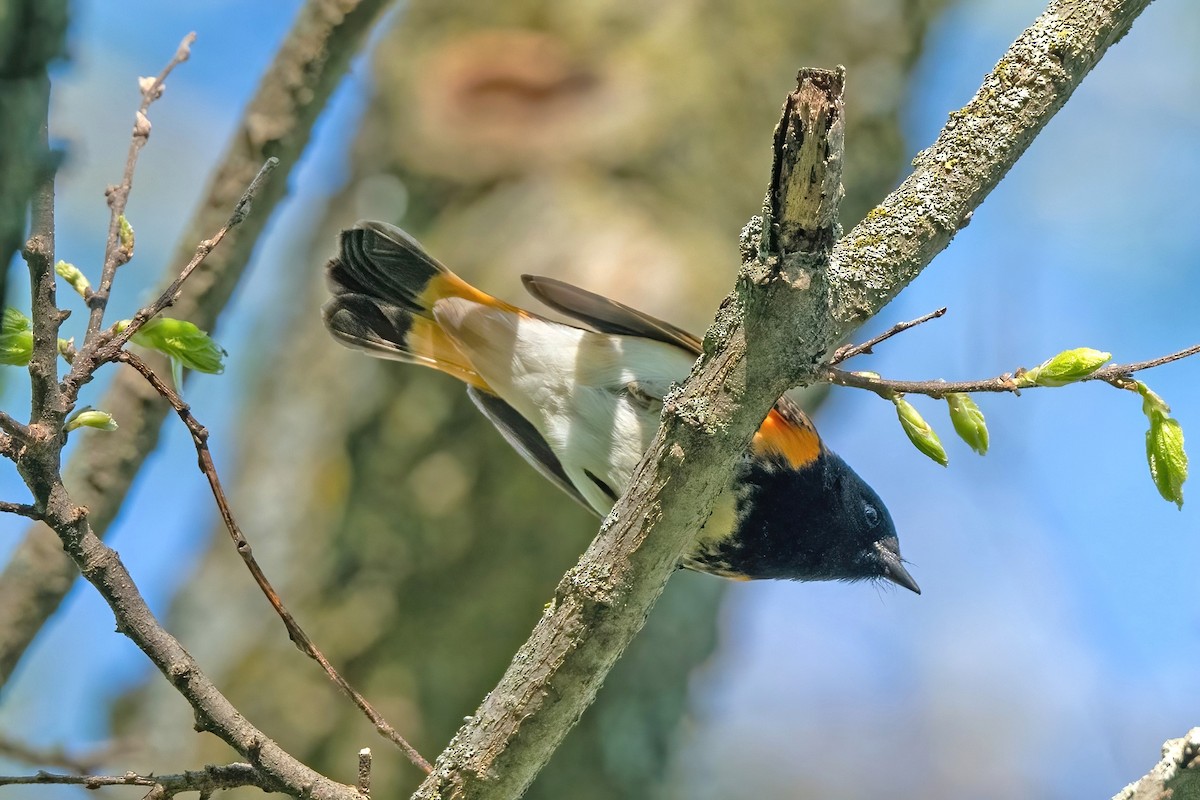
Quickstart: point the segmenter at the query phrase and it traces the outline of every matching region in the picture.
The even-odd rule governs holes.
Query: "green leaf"
[[[115,431],[119,427],[110,414],[106,412],[86,408],[69,417],[63,429],[68,433],[81,427],[88,427],[106,431]]]
[[[948,458],[938,436],[912,405],[901,396],[897,396],[892,399],[896,406],[899,420],[905,433],[916,448],[931,459],[943,466],[947,466]]]
[[[1077,348],[1062,352],[1034,368],[1023,373],[1016,378],[1018,386],[1023,388],[1032,386],[1055,387],[1078,381],[1089,376],[1111,359],[1111,354],[1088,348]]]
[[[14,308],[5,308],[0,319],[0,365],[15,366],[27,366],[31,358],[33,347],[33,338],[30,319]]]
[[[968,394],[952,393],[945,396],[949,409],[950,417],[955,430],[962,440],[968,444],[974,451],[981,455],[986,454],[989,446],[989,434],[984,416],[978,406]]]
[[[1182,485],[1187,479],[1188,461],[1184,446],[1184,439],[1181,426],[1176,420],[1159,413],[1152,413],[1150,417],[1150,427],[1146,435],[1146,450],[1151,476],[1161,496],[1181,508],[1183,503]]]
[[[86,298],[91,289],[90,283],[84,274],[74,265],[62,260],[56,262],[55,269],[56,274],[63,278],[80,296]]]
[[[0,318],[0,333],[12,333],[29,330],[31,329],[31,320],[22,313],[11,307],[5,307]]]
[[[214,342],[209,335],[190,322],[164,317],[156,317],[145,324],[132,338],[136,344],[164,353],[182,366],[195,371],[219,375],[224,369],[223,358],[226,352]]]

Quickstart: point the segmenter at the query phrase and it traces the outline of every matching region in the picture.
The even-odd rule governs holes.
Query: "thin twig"
[[[238,552],[261,590],[284,624],[290,638],[300,650],[318,663],[330,678],[363,712],[375,726],[377,731],[397,745],[415,765],[427,774],[432,771],[432,766],[375,709],[368,701],[343,678],[300,626],[283,602],[253,555],[252,548],[235,519],[217,472],[207,443],[208,433],[191,412],[189,407],[176,392],[169,386],[142,360],[128,351],[121,351],[117,358],[139,372],[147,381],[174,409],[191,434],[197,454],[199,467],[209,484],[221,516]]]
[[[943,307],[911,321],[898,323],[888,330],[877,336],[860,344],[847,344],[838,348],[827,362],[827,366],[831,367],[857,356],[873,353],[873,347],[896,335],[933,319],[943,317],[947,311],[947,307]]]
[[[191,260],[156,300],[138,311],[123,330],[106,343],[104,350],[108,360],[114,360],[119,349],[148,321],[175,302],[183,284],[221,242],[230,231],[245,220],[251,209],[254,198],[271,172],[279,165],[278,158],[272,157],[265,161],[242,195],[225,224],[210,238],[200,242]]]
[[[831,367],[826,367],[823,377],[828,382],[849,387],[866,389],[887,398],[897,394],[919,394],[938,399],[957,393],[1005,392],[1017,394],[1028,388],[1039,388],[1035,385],[1021,385],[1017,379],[1021,371],[984,379],[949,382],[937,380],[917,381],[906,381],[883,378],[870,373],[845,371]],[[1103,381],[1119,388],[1128,388],[1128,378],[1135,373],[1177,361],[1200,353],[1200,343],[1158,358],[1132,363],[1111,365],[1100,369],[1079,381]]]
[[[146,115],[150,105],[162,95],[164,82],[174,68],[189,58],[191,44],[195,41],[196,33],[189,33],[181,42],[175,54],[155,79],[148,81],[143,79],[141,87],[142,101],[137,111],[122,181],[118,186],[110,186],[105,193],[111,213],[104,262],[98,286],[95,291],[86,301],[91,311],[84,342],[85,346],[99,331],[117,268],[128,261],[132,254],[130,250],[122,247],[120,241],[120,223],[126,208],[140,151],[149,138],[151,126]]]
[[[81,785],[89,790],[107,786],[128,786],[151,787],[152,791],[145,797],[157,800],[167,800],[182,792],[200,792],[203,796],[217,790],[253,786],[269,791],[278,788],[252,765],[247,763],[233,763],[219,766],[210,765],[198,770],[189,770],[182,773],[165,775],[143,775],[133,772],[127,772],[122,775],[70,775],[39,771],[33,775],[17,776],[0,776],[0,785]]]
[[[1128,376],[1136,372],[1153,368],[1177,361],[1200,353],[1200,343],[1170,354],[1144,361],[1121,365],[1112,365],[1102,368],[1089,376],[1088,380],[1103,380],[1109,382],[1113,380]]]
[[[87,382],[100,365],[117,359],[124,345],[152,318],[175,302],[183,284],[216,248],[230,231],[245,220],[251,209],[254,198],[263,185],[267,177],[278,165],[278,159],[272,157],[267,160],[245,190],[224,225],[209,238],[200,242],[192,258],[156,300],[140,309],[123,329],[105,340],[102,334],[85,343],[84,350],[72,358],[72,369],[64,383],[68,399],[73,402],[80,387]]]
[[[42,512],[32,505],[0,500],[0,513],[10,513],[26,517],[32,520],[39,521],[43,518]]]

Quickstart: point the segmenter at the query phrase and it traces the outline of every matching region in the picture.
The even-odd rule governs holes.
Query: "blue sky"
[[[938,404],[914,400],[947,441],[951,467],[939,468],[906,445],[889,405],[868,394],[838,389],[818,421],[825,438],[868,479],[889,504],[923,596],[843,585],[765,583],[734,586],[722,616],[722,651],[693,681],[695,709],[685,755],[691,797],[791,796],[805,787],[844,797],[951,793],[979,798],[1109,796],[1152,764],[1161,741],[1200,723],[1200,701],[1190,689],[1200,652],[1200,609],[1194,601],[1199,513],[1194,500],[1181,511],[1158,498],[1147,474],[1139,400],[1108,387],[1090,385],[979,399],[992,433],[992,452],[982,460],[956,441]],[[874,324],[875,330],[946,304],[949,315],[890,342],[853,366],[900,378],[979,378],[1034,363],[1067,347],[1092,346],[1131,362],[1200,342],[1200,228],[1192,218],[1191,190],[1200,180],[1200,61],[1195,50],[1200,11],[1186,3],[1157,3],[1109,54],[946,251]],[[119,16],[93,0],[77,4],[71,63],[60,74],[54,131],[72,152],[60,186],[60,256],[84,265],[99,260],[106,221],[102,187],[118,178],[136,98],[135,76],[156,72],[189,29],[200,34],[192,59],[177,72],[158,106],[128,215],[139,230],[138,259],[123,271],[122,315],[145,299],[132,285],[156,278],[235,119],[299,4],[294,2],[125,3]],[[144,658],[112,631],[108,612],[85,586],[75,591],[0,703],[0,726],[20,724],[34,742],[80,744],[103,737],[103,713],[92,698],[101,684],[125,685],[146,672]],[[214,517],[185,434],[173,423],[111,538],[158,611]],[[929,40],[905,123],[912,152],[927,144],[1041,6],[1024,0],[971,0],[954,7]],[[306,221],[341,178],[343,153],[363,103],[364,68],[357,66],[290,185],[292,197],[271,228],[249,280],[222,323],[221,341],[234,342],[262,324],[256,309],[284,274],[289,232]],[[195,380],[188,399],[204,411],[219,459],[233,447],[219,436],[238,396],[227,388],[253,365],[233,347],[229,376]],[[1144,377],[1172,405],[1187,434],[1200,429],[1200,361],[1163,367]],[[22,498],[13,471],[0,466],[0,498]],[[0,517],[0,552],[16,540],[20,521]],[[9,379],[4,407],[25,402]],[[709,764],[738,763],[737,782]],[[166,506],[175,512],[148,531]]]

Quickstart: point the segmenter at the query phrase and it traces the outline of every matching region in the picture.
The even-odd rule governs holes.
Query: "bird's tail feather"
[[[418,242],[399,228],[379,222],[361,222],[341,234],[339,255],[327,263],[326,276],[333,297],[322,307],[324,322],[334,337],[345,344],[376,356],[430,366],[485,391],[490,388],[437,322],[431,309],[438,300],[456,296],[491,307],[508,305],[472,287],[430,256]]]

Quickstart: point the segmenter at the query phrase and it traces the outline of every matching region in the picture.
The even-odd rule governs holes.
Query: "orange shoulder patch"
[[[821,451],[821,441],[815,429],[798,421],[790,420],[773,408],[756,433],[752,441],[752,449],[758,455],[777,454],[783,456],[792,467],[798,469],[809,465],[817,459]]]

